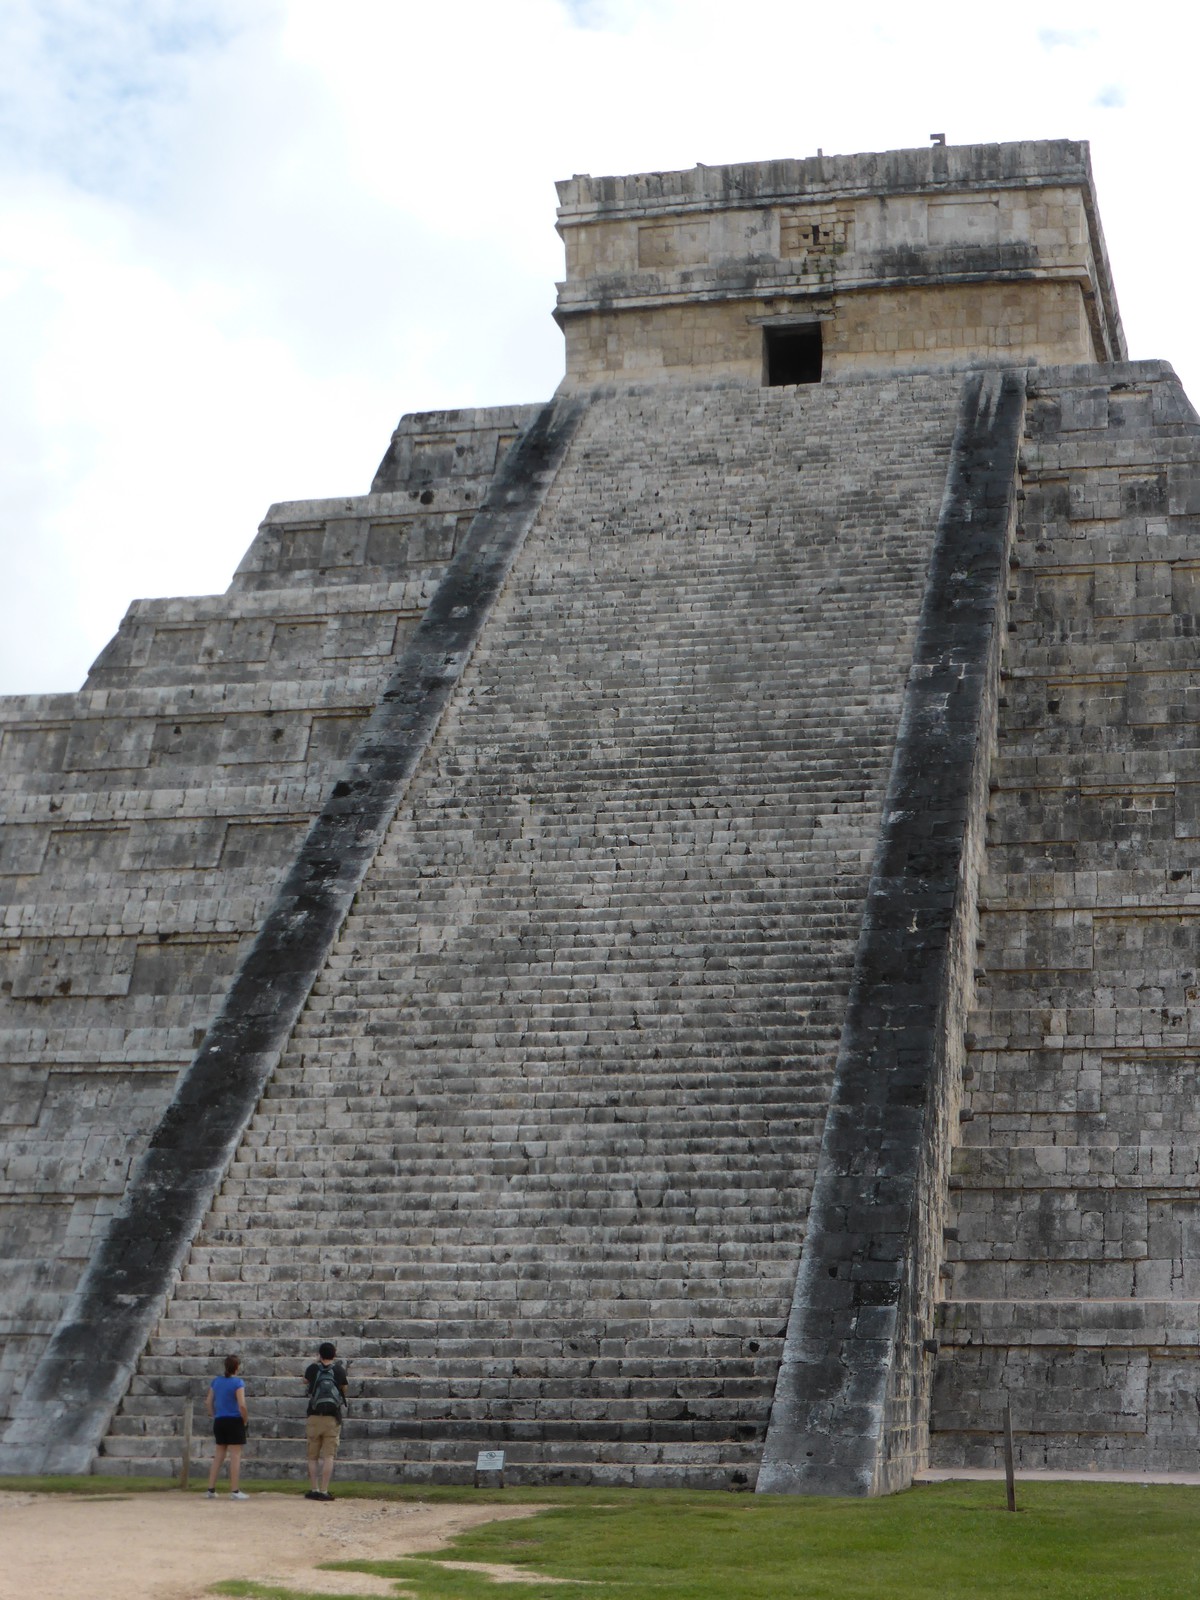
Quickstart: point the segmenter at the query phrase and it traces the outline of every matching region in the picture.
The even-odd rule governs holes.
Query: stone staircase
[[[792,391],[734,387],[596,396],[483,639],[273,1078],[96,1464],[104,1472],[173,1470],[180,1410],[231,1347],[241,1351],[253,1418],[252,1472],[302,1471],[302,1371],[318,1339],[334,1339],[350,1366],[354,1401],[341,1452],[347,1475],[468,1481],[480,1447],[506,1450],[509,1480],[752,1485],[765,1431],[881,803],[948,455],[959,380],[921,375]]]
[[[1146,362],[1125,367],[1033,370],[1023,468],[1027,496],[1014,589],[981,918],[977,1006],[968,1037],[970,1070],[960,1148],[955,1152],[930,1450],[934,1466],[998,1466],[1004,1398],[1011,1398],[1018,1466],[1060,1469],[1194,1470],[1196,1411],[1200,1404],[1200,1099],[1194,1067],[1200,1036],[1200,901],[1197,616],[1200,591],[1200,427],[1169,367]]]
[[[365,497],[272,506],[227,595],[135,602],[79,693],[0,699],[0,1076],[0,1432],[121,1196],[133,1167],[198,1045],[287,867],[436,586],[524,412],[456,413],[405,419],[389,453],[387,486]]]

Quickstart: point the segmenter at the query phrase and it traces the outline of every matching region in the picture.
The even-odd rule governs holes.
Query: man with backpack
[[[306,1424],[307,1464],[311,1487],[305,1498],[326,1502],[334,1499],[328,1488],[338,1447],[344,1409],[346,1405],[347,1373],[344,1364],[336,1359],[336,1346],[325,1341],[319,1348],[319,1360],[308,1365],[304,1375],[308,1404]]]

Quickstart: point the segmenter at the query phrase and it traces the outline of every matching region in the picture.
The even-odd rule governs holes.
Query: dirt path
[[[334,1560],[387,1559],[439,1548],[460,1532],[491,1520],[526,1516],[541,1508],[343,1500],[317,1505],[299,1494],[254,1494],[247,1502],[233,1503],[224,1492],[215,1503],[200,1495],[171,1492],[89,1498],[0,1491],[0,1600],[203,1600],[210,1585],[226,1578],[280,1582],[350,1595],[395,1596],[394,1585],[359,1574],[315,1573],[318,1563]]]

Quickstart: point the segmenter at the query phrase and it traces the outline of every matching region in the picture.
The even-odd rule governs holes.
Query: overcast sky
[[[1104,224],[1131,355],[1168,358],[1200,399],[1200,341],[1190,310],[1198,219],[1192,191],[1197,24],[1161,7],[809,5],[800,0],[103,0],[1,0],[0,14],[0,693],[75,689],[133,597],[222,591],[271,501],[365,492],[397,418],[409,410],[547,399],[562,375],[562,339],[550,316],[563,256],[554,226],[555,178],[923,145],[938,130],[952,143],[1039,138],[1090,138]]]

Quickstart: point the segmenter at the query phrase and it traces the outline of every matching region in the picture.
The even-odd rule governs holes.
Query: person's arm
[[[205,1400],[205,1406],[207,1414],[211,1419],[214,1413],[213,1389],[211,1383],[206,1391]]]
[[[247,1409],[245,1395],[245,1386],[243,1381],[237,1390],[237,1401],[240,1415],[243,1422],[248,1421]]]

